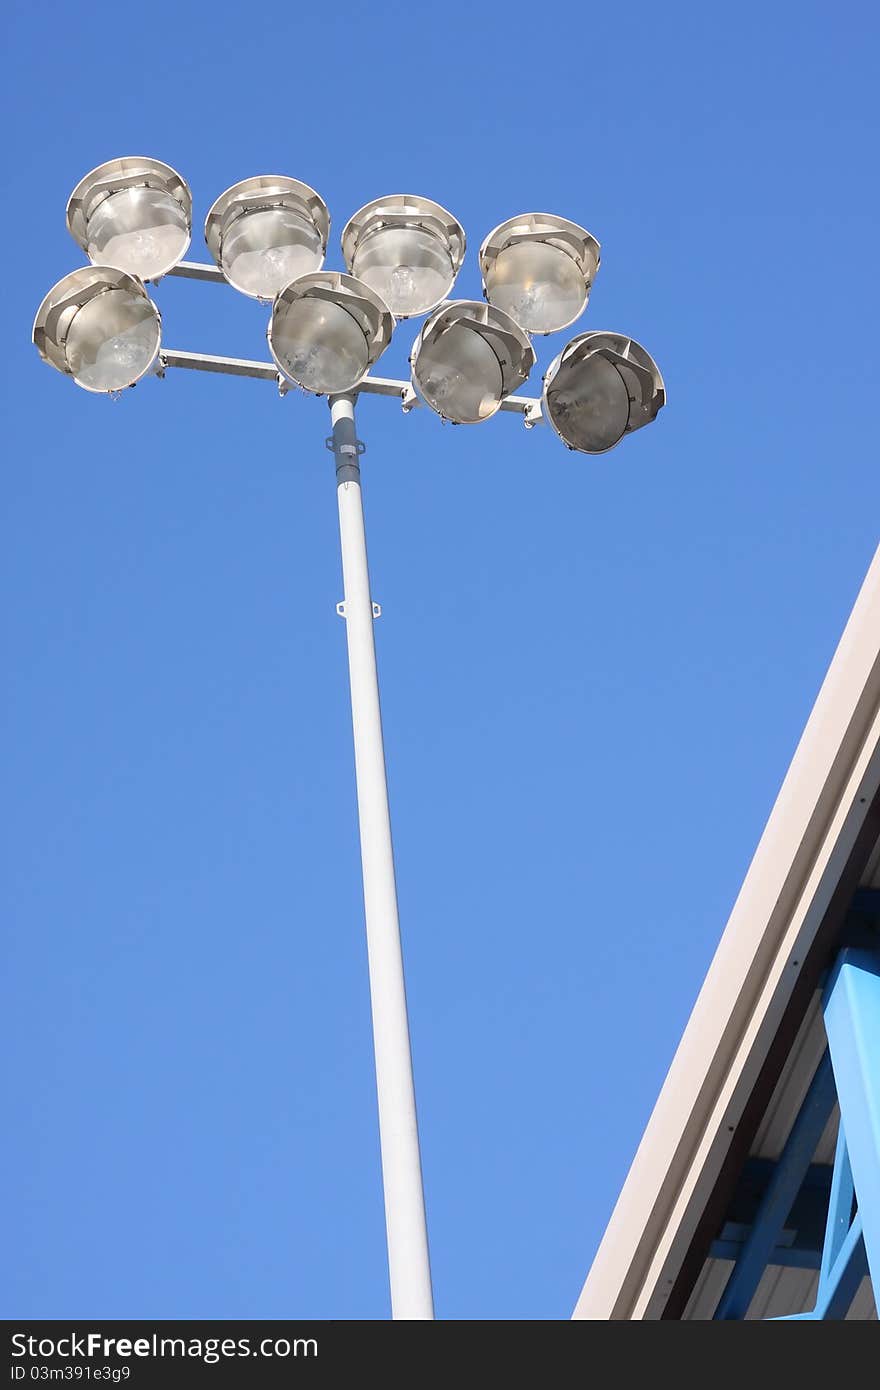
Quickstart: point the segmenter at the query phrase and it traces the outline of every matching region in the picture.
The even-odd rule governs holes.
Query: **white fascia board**
[[[574,1311],[575,1319],[648,1319],[660,1317],[797,979],[800,964],[815,937],[880,784],[880,554],[877,550],[760,841]]]

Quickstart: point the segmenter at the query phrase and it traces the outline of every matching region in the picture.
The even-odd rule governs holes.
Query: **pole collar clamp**
[[[382,613],[381,605],[374,601],[371,603],[372,615],[374,619],[381,617]],[[341,618],[346,618],[346,605],[344,600],[336,604],[336,612]]]
[[[337,445],[332,436],[325,438],[325,448],[332,452],[345,456],[360,456],[366,452],[366,444],[362,441],[358,440],[354,443],[344,444]]]

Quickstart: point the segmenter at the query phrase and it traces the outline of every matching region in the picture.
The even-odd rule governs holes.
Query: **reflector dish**
[[[416,341],[411,358],[413,386],[428,404],[443,417],[457,423],[477,423],[489,418],[499,409],[502,400],[525,381],[535,361],[535,353],[525,332],[510,316],[493,306],[474,301],[451,301],[438,309],[424,325]]]
[[[487,300],[511,315],[529,333],[546,334],[571,325],[585,308],[600,259],[598,242],[579,225],[554,215],[528,213],[508,220],[491,232],[480,247],[480,263]]]
[[[335,394],[353,389],[385,349],[392,336],[394,320],[386,305],[369,287],[353,277],[339,272],[324,271],[301,277],[287,286],[275,300],[268,328],[268,340],[272,357],[285,377],[309,392],[317,394]]]
[[[152,159],[130,156],[103,163],[83,178],[72,193],[67,206],[67,228],[95,266],[112,266],[144,280],[156,280],[173,268],[184,256],[191,238],[192,195],[184,179],[170,166]]]
[[[324,260],[330,223],[329,211],[320,196],[307,185],[286,176],[266,175],[246,179],[227,189],[213,204],[206,219],[205,236],[211,254],[229,283],[245,295],[269,302],[292,280],[320,269]]]
[[[397,318],[406,318],[432,310],[448,295],[459,271],[465,251],[465,233],[460,223],[440,205],[418,195],[398,194],[375,200],[361,208],[348,222],[342,234],[342,249],[349,270],[379,294]]]
[[[98,393],[114,392],[137,383],[155,364],[161,341],[161,321],[158,309],[149,298],[141,281],[114,267],[88,267],[72,272],[56,284],[40,305],[34,324],[33,340],[45,362],[71,377],[85,389]]]
[[[624,335],[602,332],[591,332],[574,338],[553,361],[545,373],[542,412],[562,441],[571,449],[590,454],[602,453],[613,447],[627,434],[651,422],[666,402],[665,385],[655,362],[639,344]]]

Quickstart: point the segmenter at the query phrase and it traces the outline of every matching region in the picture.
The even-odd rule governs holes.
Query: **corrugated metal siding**
[[[826,1047],[826,1039],[821,1008],[821,993],[817,990],[811,1001],[756,1135],[751,1154],[765,1158],[778,1159],[799,1111],[813,1076]],[[748,1320],[770,1319],[810,1310],[814,1306],[819,1275],[814,1271],[768,1265],[746,1316]],[[683,1314],[685,1320],[706,1320],[712,1318],[733,1266],[732,1261],[709,1259],[704,1264]],[[865,1277],[847,1315],[848,1320],[878,1320],[871,1280]],[[815,1152],[813,1163],[833,1164],[839,1121],[839,1111],[836,1105]],[[862,879],[862,886],[880,888],[880,844],[878,840]]]
[[[870,1277],[865,1277],[862,1282],[850,1308],[847,1314],[847,1320],[877,1320],[877,1311]]]
[[[764,1273],[746,1315],[746,1320],[765,1320],[805,1311],[814,1306],[818,1284],[818,1272],[814,1271],[768,1266]]]
[[[839,1108],[836,1104],[814,1155],[813,1162],[817,1164],[833,1165],[836,1147],[840,1116]]]
[[[683,1314],[683,1320],[711,1320],[734,1266],[733,1261],[714,1259],[709,1259],[704,1264]]]
[[[746,1320],[768,1320],[810,1310],[814,1306],[818,1284],[818,1272],[768,1266],[746,1315]],[[733,1261],[710,1259],[705,1262],[683,1316],[683,1320],[711,1320],[733,1267]],[[847,1320],[878,1320],[871,1282],[867,1276],[862,1282],[847,1315]]]
[[[821,1011],[821,996],[817,990],[811,1001],[757,1132],[751,1152],[758,1156],[775,1159],[780,1155],[826,1047],[825,1034]]]

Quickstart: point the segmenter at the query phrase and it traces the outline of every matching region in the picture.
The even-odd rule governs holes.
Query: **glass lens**
[[[170,194],[158,189],[140,187],[122,190],[104,199],[89,217],[87,227],[87,253],[92,263],[119,268],[144,280],[166,273],[184,256],[190,240],[184,209]]]
[[[307,390],[317,393],[331,393],[351,389],[365,374],[369,366],[367,340],[355,318],[338,305],[317,298],[303,298],[282,306],[272,319],[272,349],[284,373]]]
[[[442,243],[438,238],[419,228],[389,227],[374,233],[363,242],[353,258],[352,273],[379,294],[394,315],[403,318],[425,312],[443,300],[453,283],[454,275],[450,258]]]
[[[555,426],[565,442],[582,452],[599,453],[613,447],[625,434],[629,422],[630,402],[627,386],[617,368],[603,356],[595,355],[568,368],[563,367],[547,391],[548,408]]]
[[[458,423],[476,423],[491,416],[497,410],[503,395],[503,379],[501,366],[493,349],[477,331],[456,324],[434,340],[422,345],[417,355],[413,368],[416,384],[431,407],[448,419]]]
[[[323,261],[323,250],[319,233],[311,222],[291,209],[279,208],[261,210],[239,215],[223,235],[221,254],[224,273],[233,285],[246,294],[270,301],[294,279],[319,269]]]
[[[82,385],[96,391],[121,390],[137,381],[154,360],[160,346],[160,328],[156,312],[147,299],[124,290],[114,289],[98,295],[79,309],[72,320],[66,343],[67,360],[74,378]]]
[[[486,285],[490,302],[508,313],[527,331],[542,333],[555,331],[572,322],[583,309],[587,292],[584,278],[576,262],[564,252],[545,244],[522,242],[506,249],[498,255]]]

